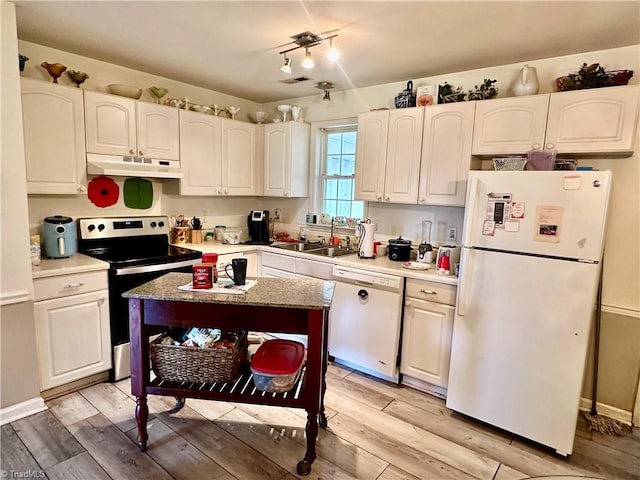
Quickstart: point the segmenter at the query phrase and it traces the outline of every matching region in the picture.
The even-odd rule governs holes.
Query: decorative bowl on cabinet
[[[126,97],[135,99],[139,99],[142,94],[142,89],[137,87],[119,84],[111,84],[107,86],[108,91],[112,94]]]

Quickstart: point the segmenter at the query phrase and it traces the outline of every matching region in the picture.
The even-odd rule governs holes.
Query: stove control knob
[[[156,226],[156,222],[154,221],[150,223],[150,226],[153,228],[157,227]]]
[[[88,231],[90,232],[94,231],[96,227],[95,226],[94,224],[90,224],[88,227]]]
[[[164,225],[165,225],[163,221],[160,221],[158,224],[159,227],[164,227]]]
[[[103,224],[99,224],[98,226],[98,230],[101,232],[105,229],[105,225]]]

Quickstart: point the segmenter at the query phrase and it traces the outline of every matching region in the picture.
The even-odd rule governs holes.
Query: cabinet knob
[[[288,191],[284,191],[283,194],[283,196],[287,197],[289,196],[289,192]]]
[[[225,195],[229,193],[229,191],[226,187],[224,190],[224,193]]]
[[[131,155],[135,155],[135,149],[131,148],[130,150],[129,148],[129,152]]]
[[[386,194],[388,195],[385,195],[385,199],[386,201],[390,200],[390,195]]]
[[[539,150],[541,147],[541,145],[537,143],[536,143],[532,145],[532,149],[537,150]]]
[[[419,197],[419,202],[424,202],[426,201],[425,197]]]
[[[144,151],[143,150],[139,150],[139,155],[142,156],[144,155]]]
[[[381,200],[382,199],[382,195],[378,193],[377,195],[376,193],[376,198],[377,200]]]
[[[405,304],[406,307],[410,307],[412,304],[412,302],[410,301],[406,301]]]
[[[429,290],[421,289],[420,292],[429,295],[433,295],[437,294],[437,292],[433,290]]]
[[[87,191],[87,187],[83,185],[79,185],[81,186],[78,186],[78,191],[81,193],[86,193]]]
[[[548,143],[547,145],[546,143],[546,148],[549,149],[553,149],[555,147],[554,143]]]

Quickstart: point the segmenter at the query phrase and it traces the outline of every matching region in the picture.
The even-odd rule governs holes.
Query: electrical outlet
[[[456,241],[457,233],[457,228],[455,227],[449,227],[448,230],[447,240],[450,241]]]
[[[281,208],[276,208],[274,212],[274,220],[281,220],[281,216],[282,212]]]

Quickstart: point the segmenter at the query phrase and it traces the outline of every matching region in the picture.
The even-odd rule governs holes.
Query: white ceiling
[[[322,93],[314,87],[319,80],[333,82],[337,91],[492,66],[640,44],[640,1],[468,1],[375,1],[161,1],[17,1],[18,35],[20,39],[173,79],[261,103]],[[280,83],[289,76],[279,71],[284,57],[278,53],[291,47],[289,36],[308,30],[315,33],[327,32],[339,28],[334,44],[343,52],[339,62],[332,65],[323,57],[324,44],[311,48],[317,66],[311,70],[300,68],[304,49],[293,52],[293,77],[308,76],[311,80],[293,85]]]

